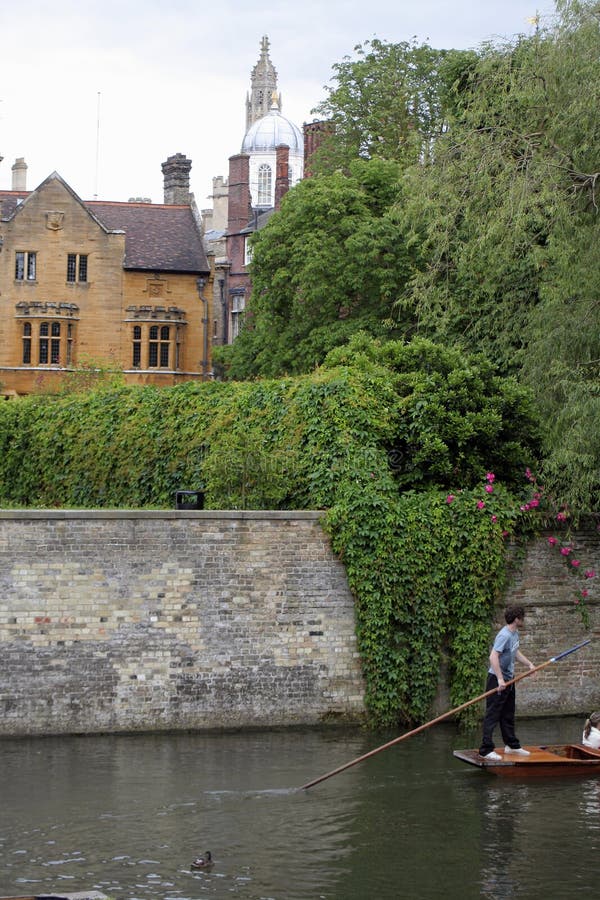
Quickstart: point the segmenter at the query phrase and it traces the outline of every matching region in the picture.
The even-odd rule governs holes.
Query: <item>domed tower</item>
[[[263,36],[261,42],[261,52],[260,57],[251,74],[251,91],[246,97],[246,131],[259,119],[268,114],[271,106],[273,94],[277,92],[277,73],[269,57],[269,41],[267,36]],[[279,107],[281,110],[281,96],[280,93],[277,97]]]
[[[275,190],[277,147],[283,145],[289,146],[289,187],[293,186],[303,177],[304,141],[303,134],[295,124],[281,114],[277,93],[273,92],[270,111],[251,125],[243,140],[241,152],[249,156],[249,173],[252,208],[269,208],[275,206]]]

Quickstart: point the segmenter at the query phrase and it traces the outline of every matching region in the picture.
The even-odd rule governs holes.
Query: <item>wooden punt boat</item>
[[[456,750],[452,753],[457,759],[485,770],[489,773],[503,777],[515,778],[581,776],[589,777],[600,775],[600,751],[578,744],[561,744],[557,745],[529,746],[524,747],[531,752],[529,756],[506,754],[502,750],[496,749],[502,760],[489,760],[480,756],[477,750]]]

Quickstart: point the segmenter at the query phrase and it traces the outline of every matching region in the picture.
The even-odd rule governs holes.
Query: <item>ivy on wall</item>
[[[367,684],[367,704],[375,724],[424,721],[436,692],[442,654],[448,658],[453,704],[458,705],[480,688],[493,610],[505,579],[507,538],[517,531],[524,469],[536,456],[539,429],[529,395],[511,380],[498,378],[487,362],[424,342],[380,344],[359,334],[350,344],[331,353],[324,365],[308,376],[260,382],[188,384],[166,389],[109,385],[91,391],[29,397],[0,405],[0,502],[3,506],[106,508],[170,508],[178,489],[203,489],[206,508],[322,508],[334,549],[343,560],[356,601],[358,642]]]

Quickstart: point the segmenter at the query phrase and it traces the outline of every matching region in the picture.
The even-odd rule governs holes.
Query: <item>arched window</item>
[[[259,166],[258,173],[258,180],[257,203],[258,206],[272,206],[271,194],[272,174],[271,168],[268,164],[264,163]]]
[[[27,365],[31,364],[31,352],[32,328],[31,323],[25,322],[23,325],[23,364]]]
[[[134,368],[139,368],[141,364],[141,350],[142,328],[138,325],[133,326],[133,350],[132,363]]]
[[[22,322],[22,365],[36,365],[69,366],[73,364],[73,348],[75,333],[75,325],[71,323],[65,323],[57,320],[49,321]]]
[[[160,367],[168,368],[169,366],[170,331],[170,326],[162,326],[160,332]]]
[[[159,327],[155,325],[149,327],[149,348],[148,367],[156,367],[158,364],[158,343]]]
[[[181,347],[183,332],[177,326],[144,324],[132,326],[132,363],[134,368],[178,368],[181,357]]]
[[[45,322],[41,322],[39,329],[39,364],[48,364],[49,358],[49,343],[48,339],[49,331],[49,323]]]
[[[59,322],[53,322],[51,325],[50,357],[51,365],[60,365],[60,344],[61,326]]]

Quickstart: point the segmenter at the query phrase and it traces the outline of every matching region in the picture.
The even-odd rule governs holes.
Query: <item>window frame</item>
[[[15,251],[15,271],[14,280],[18,282],[33,282],[37,281],[37,251]]]
[[[261,163],[258,168],[257,173],[257,206],[262,207],[268,207],[272,205],[272,175],[273,177],[272,167],[267,163]]]
[[[67,284],[88,283],[88,254],[84,254],[71,252],[67,254],[67,271],[66,280]]]
[[[172,323],[163,323],[159,324],[147,322],[142,324],[137,323],[133,325],[131,334],[132,346],[132,367],[136,369],[179,371],[182,350],[180,329]]]
[[[21,358],[23,366],[69,368],[73,362],[75,335],[75,324],[59,318],[32,319],[27,319],[22,322],[21,339],[22,349]]]

